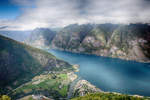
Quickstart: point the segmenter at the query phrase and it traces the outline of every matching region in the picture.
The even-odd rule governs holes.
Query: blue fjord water
[[[79,72],[77,72],[78,76],[88,81],[99,88],[104,91],[114,92],[118,92],[128,94],[136,94],[146,96],[150,96],[150,63],[140,63],[133,61],[127,61],[118,59],[103,57],[96,56],[92,55],[80,54],[72,53],[63,51],[53,50],[48,50],[48,51],[57,57],[72,64],[76,64],[80,65]]]

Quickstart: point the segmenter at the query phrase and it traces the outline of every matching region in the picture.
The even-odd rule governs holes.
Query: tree
[[[1,97],[0,95],[0,100],[11,100],[11,98],[10,97],[6,95],[2,95]]]

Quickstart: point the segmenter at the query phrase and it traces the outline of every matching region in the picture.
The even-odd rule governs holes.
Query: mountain
[[[147,24],[131,24],[127,25],[119,24],[112,24],[106,23],[108,24],[82,24],[84,25],[73,24],[65,27],[56,32],[56,33],[47,29],[44,28],[36,29],[31,33],[33,33],[27,43],[32,45],[32,46],[44,48],[46,47],[50,47],[54,49],[56,49],[73,52],[78,53],[93,54],[99,56],[104,56],[108,57],[119,58],[129,60],[135,60],[141,62],[150,62],[150,26]]]
[[[104,24],[92,25],[88,24],[82,25],[73,24],[75,25],[70,25],[62,29],[55,37],[52,42],[52,48],[68,51],[79,53],[94,54],[94,55],[111,57],[124,59],[129,60],[134,60],[142,62],[150,62],[150,26],[147,24],[132,24],[128,25],[114,24]]]
[[[58,32],[56,36],[53,40],[52,43],[52,47],[55,48],[55,47],[61,49],[66,50],[70,50],[71,52],[71,48],[73,50],[78,48],[83,41],[85,37],[89,34],[90,34],[91,29],[92,31],[93,26],[89,24],[85,25],[78,26],[80,25],[77,24],[72,24],[74,25],[70,25],[64,28],[60,31],[59,30],[59,34]]]
[[[31,31],[0,31],[0,35],[7,36],[5,37],[11,38],[17,41],[24,42],[26,40],[28,39],[26,38],[29,38]]]
[[[65,69],[71,70],[72,68],[72,66],[66,62],[63,61],[58,59],[54,56],[49,53],[46,52],[39,49],[34,48],[24,44],[5,37],[0,35],[0,81],[0,94],[8,92],[10,90],[12,90],[23,83],[28,81],[34,77],[34,76],[39,74],[44,71],[48,71],[57,70],[57,71]]]
[[[35,29],[31,32],[31,33],[30,37],[26,40],[26,43],[32,46],[40,48],[45,47],[50,47],[51,42],[55,36],[56,34],[57,33],[47,28],[37,28]]]

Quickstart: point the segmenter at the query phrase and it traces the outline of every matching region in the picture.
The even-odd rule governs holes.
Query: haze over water
[[[67,52],[55,50],[50,50],[48,51],[57,57],[66,61],[72,64],[76,64],[80,65],[79,72],[77,72],[78,75],[84,79],[89,81],[89,82],[93,84],[99,88],[104,91],[117,92],[125,93],[126,94],[135,94],[147,96],[150,96],[150,63],[140,63],[133,61],[128,61],[117,59],[102,57],[100,57],[92,55],[78,54]]]

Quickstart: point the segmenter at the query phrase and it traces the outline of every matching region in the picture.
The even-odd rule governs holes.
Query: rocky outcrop
[[[83,96],[89,93],[103,92],[101,90],[97,88],[93,85],[88,82],[89,81],[83,80],[79,80],[74,87],[74,97],[81,96]]]
[[[74,24],[69,26],[68,26],[61,30],[56,36],[53,40],[52,43],[52,48],[58,48],[64,50],[74,51],[75,52],[79,47],[83,40],[86,36],[91,30],[93,26],[89,24],[80,26],[76,24]]]

